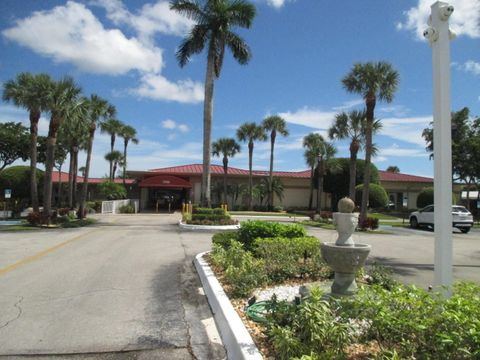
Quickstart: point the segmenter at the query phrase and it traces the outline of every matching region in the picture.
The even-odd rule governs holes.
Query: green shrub
[[[95,224],[96,222],[94,219],[86,218],[82,219],[73,221],[69,221],[62,224],[62,227],[65,228],[75,228],[87,226]]]
[[[274,238],[257,238],[254,243],[254,255],[264,261],[265,272],[270,281],[276,282],[299,276],[316,276],[320,274],[314,272],[319,271],[325,268],[322,261],[320,259],[320,241],[314,237],[287,238],[279,237]]]
[[[86,204],[87,208],[92,209],[97,213],[100,213],[101,211],[102,205],[102,201],[87,201]]]
[[[131,214],[135,213],[135,208],[131,205],[123,205],[119,207],[119,212],[123,214]]]
[[[111,181],[106,181],[99,184],[98,187],[99,192],[102,196],[108,200],[113,200],[122,199],[126,198],[127,194],[125,187],[121,184],[116,183]]]
[[[382,186],[375,184],[369,184],[369,208],[383,208],[387,206],[388,202],[388,196],[385,190]],[[363,191],[363,184],[361,184],[356,186],[356,203],[360,205]]]
[[[393,272],[391,268],[381,265],[377,263],[372,263],[367,269],[367,274],[366,278],[368,283],[371,285],[376,284],[374,285],[379,285],[385,289],[390,290],[394,288],[398,283],[393,277]]]
[[[226,215],[217,214],[213,214],[193,213],[191,217],[192,220],[209,220],[213,221],[226,220],[230,219],[230,216]]]
[[[434,203],[434,191],[433,187],[429,187],[422,189],[417,198],[417,200],[416,204],[417,208],[423,208]]]
[[[292,309],[289,310],[288,317],[281,317],[285,324],[279,324],[278,320],[272,321],[272,316],[266,316],[270,323],[267,332],[278,359],[285,360],[308,355],[313,359],[339,359],[344,358],[344,346],[350,342],[350,326],[345,322],[338,321],[338,315],[335,310],[335,308],[322,298],[322,291],[314,288],[311,292],[311,296],[298,306],[292,305]]]
[[[238,241],[238,232],[236,231],[229,231],[225,232],[222,232],[214,234],[212,238],[212,242],[214,245],[218,245],[225,249],[227,249],[230,247],[232,240]]]
[[[274,207],[273,210],[275,212],[283,212],[284,210],[283,206],[280,206],[278,205]]]
[[[229,248],[225,249],[219,245],[214,245],[211,255],[211,259],[213,264],[220,267],[224,270],[225,279],[228,285],[227,289],[230,295],[234,297],[246,297],[250,295],[253,289],[262,285],[265,281],[265,277],[263,271],[263,261],[255,259],[249,251],[244,250],[242,244],[237,241],[232,240]]]
[[[260,238],[270,238],[277,237],[296,238],[303,237],[307,235],[305,228],[303,226],[296,224],[282,224],[273,222],[257,221],[248,221],[243,223],[239,231],[239,241],[244,244],[246,250],[252,250],[255,239]]]
[[[225,216],[228,215],[226,211],[222,208],[206,208],[194,207],[192,211],[193,214],[213,215],[221,215]]]

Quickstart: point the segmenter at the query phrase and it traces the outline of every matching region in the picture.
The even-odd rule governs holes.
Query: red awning
[[[149,177],[145,179],[139,183],[139,187],[148,187],[169,188],[191,188],[192,186],[190,182],[184,179],[175,176],[169,175],[159,175],[157,176]]]

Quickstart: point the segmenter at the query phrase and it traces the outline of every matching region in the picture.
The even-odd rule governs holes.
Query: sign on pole
[[[9,199],[11,198],[12,190],[10,189],[5,189],[5,199]]]

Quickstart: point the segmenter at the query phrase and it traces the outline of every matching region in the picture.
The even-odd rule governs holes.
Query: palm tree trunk
[[[128,141],[126,138],[124,141],[124,155],[123,172],[123,186],[125,186],[126,182],[126,175],[127,157],[127,151]]]
[[[314,181],[314,168],[312,165],[311,169],[310,186],[309,206],[308,209],[310,210],[312,210],[313,203],[313,199]]]
[[[249,189],[248,206],[248,210],[251,211],[253,210],[252,197],[253,199],[253,179],[252,175],[253,159],[253,153],[254,145],[252,141],[250,141],[248,146],[249,148]]]
[[[73,207],[77,207],[78,203],[77,199],[78,197],[78,183],[77,179],[78,169],[78,148],[77,148],[74,153],[73,173],[73,189],[72,191]]]
[[[112,182],[114,182],[115,178],[115,176],[117,168],[118,162],[116,161],[114,161],[113,164],[112,178]]]
[[[80,213],[76,215],[81,219],[83,219],[85,214],[84,213],[85,205],[87,197],[88,189],[88,182],[92,151],[93,147],[93,143],[96,126],[93,124],[90,130],[90,134],[87,149],[87,154],[83,184],[82,193],[80,201],[79,212]]]
[[[58,179],[59,177],[58,190],[57,207],[61,207],[62,201],[63,200],[62,193],[62,183],[61,174],[62,164],[60,164],[58,170]]]
[[[203,157],[203,166],[201,190],[201,200],[202,206],[211,207],[211,196],[210,189],[211,177],[210,168],[211,146],[211,134],[213,111],[214,72],[214,50],[213,46],[210,46],[208,55],[207,64],[205,84],[204,107]]]
[[[51,209],[52,199],[52,175],[54,163],[54,158],[56,142],[56,138],[60,122],[61,121],[53,116],[50,122],[48,135],[47,139],[46,156],[45,168],[44,187],[44,212],[47,217],[48,224],[50,222]]]
[[[319,215],[321,212],[321,198],[323,187],[323,159],[324,158],[320,157],[318,165],[318,170],[317,189],[317,207],[316,211]]]
[[[74,167],[74,151],[71,147],[70,152],[69,170],[68,189],[68,207],[73,210],[73,181],[74,171],[73,173]]]
[[[224,176],[224,181],[223,188],[224,186],[223,193],[223,203],[226,204],[227,204],[227,183],[228,165],[228,159],[226,156],[223,158]]]
[[[349,170],[350,174],[349,185],[349,196],[355,203],[355,197],[356,193],[355,189],[356,183],[356,169],[357,153],[351,149],[350,154],[350,159]]]
[[[112,182],[113,180],[113,174],[112,176],[113,170],[113,162],[111,159],[109,162],[109,177]],[[111,154],[114,150],[115,136],[113,135],[111,135]]]
[[[32,207],[34,212],[39,212],[39,204],[37,182],[37,174],[36,170],[37,164],[37,146],[38,128],[38,124],[41,114],[39,111],[35,112],[31,111],[30,114],[30,186]]]
[[[274,149],[276,134],[274,130],[273,130],[271,134],[271,144],[270,165],[269,174],[268,195],[268,208],[270,211],[273,210],[273,197],[274,199],[273,192],[273,171],[274,153]]]
[[[366,145],[365,164],[364,175],[363,188],[361,208],[360,217],[360,223],[364,221],[367,217],[368,204],[369,194],[369,190],[371,171],[371,165],[372,143],[372,137],[374,114],[374,110],[376,102],[375,97],[369,96],[366,101],[366,118],[367,122],[366,135]]]

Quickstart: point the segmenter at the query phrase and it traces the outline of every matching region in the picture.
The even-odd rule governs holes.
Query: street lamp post
[[[435,207],[434,216],[435,245],[434,260],[434,285],[450,287],[453,279],[452,270],[452,167],[451,140],[451,112],[450,89],[450,41],[455,36],[449,29],[448,20],[454,9],[451,5],[437,0],[431,7],[431,14],[428,27],[423,34],[429,41],[432,48],[433,78],[433,113],[434,123],[433,127],[434,139],[434,203]]]

